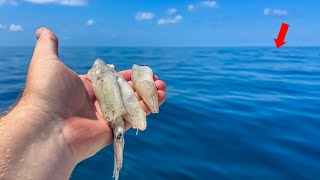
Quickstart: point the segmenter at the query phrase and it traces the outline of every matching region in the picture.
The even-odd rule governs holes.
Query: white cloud
[[[23,31],[24,30],[22,26],[20,25],[12,24],[9,26],[9,30],[15,32]]]
[[[14,6],[18,5],[17,1],[15,0],[0,0],[0,6],[3,5],[7,4],[10,5],[14,5]]]
[[[218,8],[218,5],[216,1],[212,0],[213,1],[208,0],[207,1],[203,1],[196,4],[190,4],[187,6],[187,10],[190,11],[194,11],[195,9],[208,8]]]
[[[83,6],[87,4],[87,1],[85,0],[24,0],[27,2],[37,4],[56,4],[70,6]]]
[[[0,24],[0,30],[3,30],[7,28],[7,26],[2,24]]]
[[[265,8],[264,11],[264,15],[269,15],[271,11],[271,9],[269,8]]]
[[[83,6],[87,4],[87,0],[23,0],[24,1],[29,3],[38,4],[56,4],[68,6]],[[0,6],[3,5],[7,4],[10,5],[18,5],[18,1],[16,0],[0,0]],[[22,0],[20,0],[19,3],[22,1]]]
[[[287,10],[275,9],[273,11],[274,16],[275,15],[283,16],[288,15],[288,11]]]
[[[93,23],[95,23],[93,19],[89,19],[86,23],[87,26],[91,26],[95,24]]]
[[[212,8],[216,8],[217,6],[217,2],[215,1],[204,1],[200,4],[204,7]]]
[[[180,15],[176,15],[175,17],[171,18],[162,18],[157,21],[158,26],[159,25],[171,24],[180,23],[178,22],[182,21],[183,17]]]
[[[177,9],[175,8],[169,8],[168,10],[167,8],[166,14],[171,15],[175,14],[177,11]]]
[[[283,16],[284,16],[288,15],[288,11],[283,9],[277,9],[265,8],[263,13],[267,16],[268,15]]]
[[[150,20],[154,18],[154,14],[150,12],[137,12],[135,16],[135,19],[139,21],[148,20]]]
[[[190,11],[194,10],[195,6],[193,4],[189,4],[187,7],[188,11]]]

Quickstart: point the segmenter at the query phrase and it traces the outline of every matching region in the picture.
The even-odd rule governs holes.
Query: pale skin
[[[0,121],[0,179],[69,179],[73,169],[79,162],[92,156],[106,146],[112,143],[113,135],[112,130],[102,117],[99,105],[94,95],[91,83],[85,75],[78,75],[70,69],[59,59],[58,52],[58,39],[49,29],[41,28],[36,32],[37,42],[33,56],[30,63],[24,93],[17,105],[5,116]],[[155,76],[155,83],[158,90],[159,104],[163,104],[165,100],[165,93],[166,87],[165,83]],[[132,86],[130,69],[120,72],[130,84]],[[139,99],[141,105],[147,114],[151,113],[143,101]],[[131,128],[130,124],[126,123],[126,129]],[[109,157],[109,161],[113,161],[113,157]]]

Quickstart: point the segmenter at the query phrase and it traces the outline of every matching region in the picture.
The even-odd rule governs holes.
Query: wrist
[[[30,177],[36,179],[68,179],[76,163],[72,154],[65,142],[62,132],[62,122],[61,118],[43,110],[43,109],[38,106],[36,101],[23,97],[14,109],[1,120],[0,127],[0,131],[6,132],[4,136],[0,137],[2,143],[4,141],[4,151],[0,153],[0,159],[4,158],[8,159],[7,164],[2,165],[7,169],[5,173],[8,179],[14,179],[18,176],[27,178]]]

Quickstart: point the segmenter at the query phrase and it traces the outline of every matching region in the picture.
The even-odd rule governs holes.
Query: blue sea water
[[[320,179],[320,48],[316,47],[300,48],[296,47],[268,48],[123,48],[69,47],[60,49],[60,56],[63,62],[79,74],[85,74],[92,64],[95,58],[99,57],[117,65],[118,70],[130,69],[133,63],[150,65],[154,71],[167,85],[167,99],[165,103],[160,109],[160,113],[148,116],[148,129],[137,136],[133,130],[127,131],[124,159],[124,165],[120,175],[120,180],[131,179],[312,179]],[[0,50],[0,110],[4,111],[16,100],[23,88],[30,58],[32,54],[32,48],[2,48]],[[113,161],[113,154],[112,145],[104,149],[91,158],[80,163],[73,172],[71,180],[85,180],[89,179],[100,180],[112,179]]]

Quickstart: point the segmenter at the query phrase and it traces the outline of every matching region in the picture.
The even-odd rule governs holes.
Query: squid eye
[[[121,140],[123,136],[122,133],[119,133],[116,138],[119,140]]]

